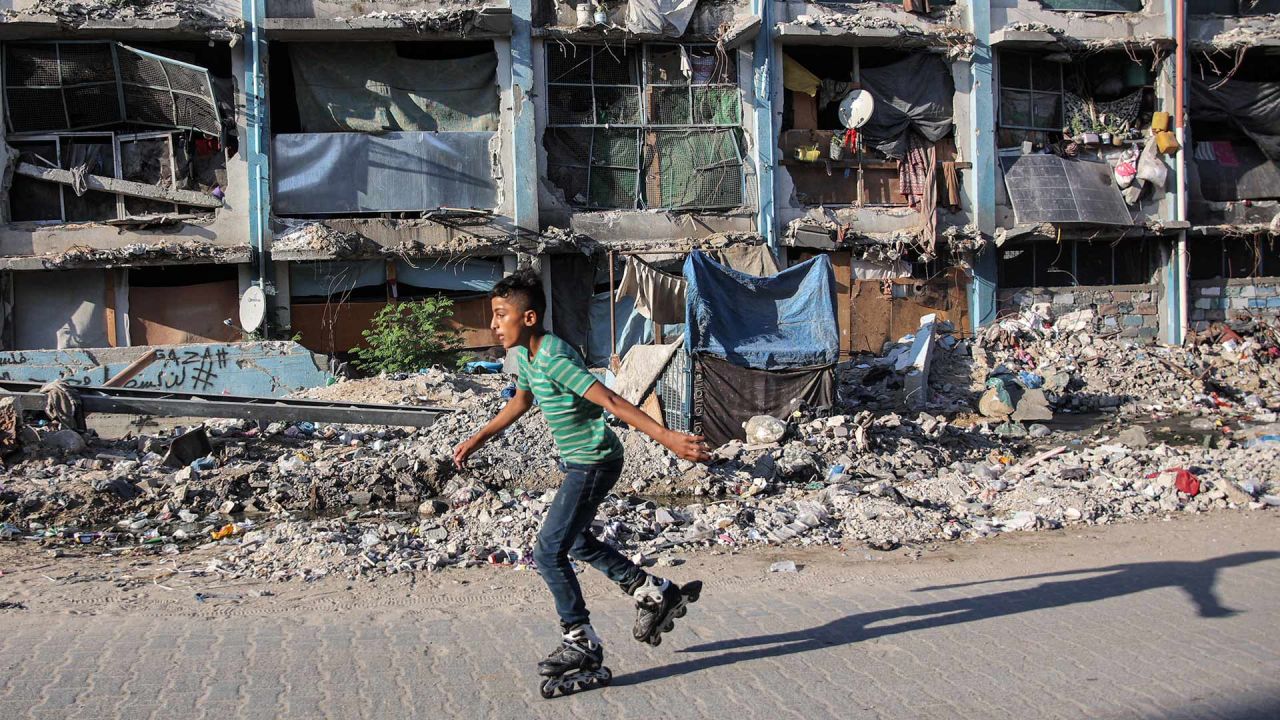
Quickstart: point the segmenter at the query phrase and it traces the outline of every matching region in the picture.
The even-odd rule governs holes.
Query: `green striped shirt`
[[[562,459],[569,463],[590,464],[614,460],[623,457],[623,446],[606,425],[602,408],[583,396],[597,380],[587,369],[578,352],[554,334],[544,334],[537,353],[531,362],[527,349],[523,347],[512,348],[518,361],[517,389],[531,392],[538,400]]]

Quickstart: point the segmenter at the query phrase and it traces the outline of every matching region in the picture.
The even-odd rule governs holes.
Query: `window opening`
[[[686,210],[734,208],[743,204],[745,192],[741,130],[741,110],[735,53],[725,53],[709,45],[571,46],[566,44],[547,47],[548,123],[544,138],[549,177],[573,206],[595,209],[630,209],[661,208]]]

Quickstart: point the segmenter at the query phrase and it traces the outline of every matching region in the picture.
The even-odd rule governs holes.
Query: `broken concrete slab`
[[[1028,389],[1023,392],[1011,417],[1015,421],[1021,422],[1034,421],[1046,421],[1053,420],[1054,414],[1049,404],[1047,397],[1042,389]]]

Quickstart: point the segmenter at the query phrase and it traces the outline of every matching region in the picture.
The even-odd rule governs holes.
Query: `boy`
[[[527,269],[499,281],[490,294],[493,315],[490,326],[505,349],[514,354],[518,362],[517,393],[487,425],[456,448],[453,461],[460,468],[482,444],[515,422],[538,400],[559,451],[565,475],[540,529],[534,553],[538,570],[553,595],[563,631],[562,645],[538,665],[540,674],[551,679],[543,684],[543,695],[553,695],[560,677],[570,692],[585,688],[578,675],[598,684],[609,682],[600,639],[589,624],[589,615],[569,556],[588,563],[608,576],[637,601],[637,616],[633,630],[636,639],[657,646],[675,618],[684,615],[686,604],[696,600],[702,584],[695,581],[682,587],[649,574],[591,533],[590,526],[599,505],[618,480],[623,466],[623,447],[604,421],[605,410],[657,441],[685,460],[701,462],[710,458],[702,438],[668,430],[594,379],[576,350],[541,327],[546,302],[539,277]]]

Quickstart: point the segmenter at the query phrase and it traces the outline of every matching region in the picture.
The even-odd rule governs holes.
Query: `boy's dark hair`
[[[490,298],[500,297],[514,302],[525,310],[533,310],[537,315],[540,321],[545,316],[546,300],[541,280],[537,272],[532,269],[526,268],[504,278],[497,282],[489,294]]]

